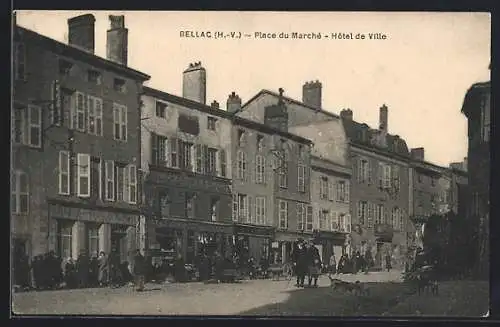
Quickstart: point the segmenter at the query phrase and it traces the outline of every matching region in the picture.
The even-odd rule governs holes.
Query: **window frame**
[[[106,201],[110,201],[112,202],[116,200],[115,183],[115,162],[112,160],[105,160],[105,175],[104,173],[105,181],[105,199]],[[111,169],[111,174],[110,172]],[[111,182],[111,187],[110,185]]]
[[[88,96],[88,107],[87,124],[88,128],[87,129],[89,134],[99,136],[103,136],[103,101],[101,98],[89,95]],[[97,104],[99,104],[99,110],[97,110]],[[93,119],[93,125],[91,120]],[[92,128],[90,128],[93,127],[93,131]]]
[[[247,170],[247,161],[246,154],[243,150],[239,149],[237,153],[237,178],[244,181],[246,180]]]
[[[59,164],[58,179],[59,181],[58,186],[59,184],[58,190],[60,195],[70,195],[71,193],[71,187],[70,189],[71,181],[71,156],[70,152],[65,150],[61,150],[60,152],[59,150]],[[63,192],[63,176],[65,175],[67,179],[66,182],[67,192]],[[63,161],[65,161],[66,162],[67,170],[65,173],[63,170]],[[67,155],[66,160],[64,160],[63,155]]]
[[[256,159],[256,169],[255,182],[258,184],[265,184],[266,181],[265,176],[265,161],[266,163],[265,157],[261,154],[257,154]]]
[[[30,208],[29,197],[30,191],[29,178],[27,173],[21,170],[15,170],[13,173],[14,181],[14,185],[11,185],[11,203],[14,197],[15,204],[11,210],[13,214],[21,215],[25,215],[29,214]],[[21,202],[22,204],[21,197],[26,197],[26,210],[23,211],[21,207]],[[25,191],[22,191],[22,179],[24,175],[26,184],[25,187]]]
[[[131,164],[129,165],[128,166],[128,186],[127,184],[128,190],[128,200],[127,202],[131,204],[136,204],[137,202],[137,190],[138,192],[137,183],[137,169],[136,165]],[[131,177],[134,176],[134,178]]]
[[[36,148],[41,148],[42,144],[42,127],[43,121],[42,110],[40,106],[29,104],[27,107],[27,120],[28,142],[28,146]],[[33,124],[32,119],[32,110],[35,110],[38,114],[37,113],[38,118],[38,122]],[[36,136],[37,134],[38,143],[34,145],[33,138],[33,128],[37,129]]]
[[[278,228],[283,230],[287,230],[288,228],[288,203],[286,200],[282,200],[280,199],[278,203],[279,207],[278,208],[278,213],[279,217],[278,222]],[[282,204],[284,205],[282,208]],[[281,223],[284,222],[284,224]],[[284,216],[281,215],[283,214]]]
[[[304,193],[306,192],[305,184],[306,178],[305,179],[306,171],[306,167],[304,164],[300,163],[298,165],[298,191]]]
[[[113,103],[113,139],[119,141],[127,142],[128,138],[128,106],[114,102]],[[118,136],[117,133],[117,127],[118,129]]]
[[[82,153],[78,153],[77,156],[77,196],[83,198],[89,198],[90,196],[90,185],[91,181],[90,176],[90,167],[91,159],[89,154]],[[87,193],[82,193],[82,188],[81,190],[82,183],[82,179],[86,179],[85,178],[87,179]],[[86,168],[82,167],[84,166],[82,161],[85,157],[86,158],[87,166]],[[86,169],[86,173],[82,173],[82,169]]]

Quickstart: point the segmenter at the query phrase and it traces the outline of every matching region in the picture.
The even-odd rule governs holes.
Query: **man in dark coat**
[[[145,259],[140,252],[140,250],[137,250],[135,255],[134,258],[134,271],[135,279],[136,291],[140,292],[144,290],[145,276],[146,264]]]
[[[294,256],[296,271],[297,278],[297,282],[296,286],[300,287],[304,287],[305,275],[307,274],[308,266],[308,258],[306,250],[303,241],[299,241],[295,249],[294,250]]]
[[[318,279],[321,269],[321,258],[319,252],[319,251],[314,245],[312,241],[309,244],[307,251],[307,259],[309,263],[309,271],[308,286],[312,286],[312,282],[314,279],[314,287],[317,287],[317,283]]]
[[[104,286],[108,284],[109,278],[109,264],[108,257],[105,253],[104,251],[101,251],[99,255],[98,262],[98,281],[100,286]]]
[[[83,288],[88,286],[88,279],[90,267],[90,261],[85,251],[82,251],[79,256],[76,263],[78,278],[78,284],[80,288]]]

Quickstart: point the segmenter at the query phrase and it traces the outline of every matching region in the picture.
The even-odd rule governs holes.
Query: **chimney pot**
[[[318,79],[315,83],[314,81],[306,82],[303,86],[302,101],[304,104],[314,108],[320,109],[322,106],[322,86]]]
[[[228,112],[233,113],[240,111],[241,109],[242,102],[240,97],[234,92],[232,92],[229,96],[227,100],[226,107]]]
[[[77,47],[83,50],[93,54],[95,51],[95,17],[91,14],[85,14],[68,19],[68,41],[69,45]]]
[[[341,118],[345,119],[346,120],[352,120],[353,118],[353,113],[351,109],[343,109],[340,113]]]
[[[107,59],[109,60],[126,66],[128,63],[128,30],[125,26],[125,17],[122,15],[118,16],[114,15],[109,15],[110,28],[107,32],[107,42],[106,46],[107,54]]]
[[[386,133],[388,132],[388,109],[386,105],[384,104],[380,107],[379,114],[379,128],[381,132]]]
[[[206,105],[206,70],[201,66],[201,62],[189,63],[189,68],[183,72],[183,97],[187,99],[201,103]]]
[[[410,150],[410,154],[411,158],[415,160],[424,161],[425,157],[424,147],[420,147],[418,148],[413,148]]]

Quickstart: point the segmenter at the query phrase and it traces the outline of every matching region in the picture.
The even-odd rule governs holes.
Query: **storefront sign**
[[[50,204],[50,214],[52,219],[65,219],[103,223],[136,226],[139,219],[139,215],[122,213],[103,210],[94,210],[83,208],[78,208],[66,206],[59,204]]]
[[[157,183],[165,184],[168,186],[175,186],[183,188],[196,189],[202,189],[204,190],[209,189],[218,193],[226,194],[230,194],[230,190],[229,185],[227,181],[219,181],[215,179],[211,179],[204,176],[199,177],[189,172],[175,171],[176,172],[164,171],[158,171],[153,174],[155,175],[149,178]]]
[[[259,237],[257,236],[268,237],[273,237],[274,231],[275,230],[271,227],[258,227],[242,225],[236,225],[235,228],[235,232],[236,234],[240,234]]]

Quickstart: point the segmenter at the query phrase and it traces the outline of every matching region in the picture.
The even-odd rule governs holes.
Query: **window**
[[[207,129],[210,130],[215,131],[216,129],[216,125],[217,119],[214,117],[207,117]]]
[[[265,157],[262,155],[257,155],[256,158],[256,173],[255,178],[256,178],[255,182],[261,184],[265,183]]]
[[[264,146],[264,136],[260,135],[257,135],[257,151],[261,152],[262,150],[263,152]]]
[[[360,225],[364,225],[367,224],[368,216],[368,203],[365,201],[359,201],[358,204],[358,213],[357,211],[358,217],[358,222]]]
[[[288,227],[288,205],[287,201],[283,200],[279,200],[279,223],[278,228],[283,229],[287,229]]]
[[[330,225],[330,229],[333,231],[338,231],[339,229],[338,220],[338,216],[337,212],[331,212]]]
[[[398,207],[394,207],[392,210],[392,226],[394,230],[400,230],[400,226],[401,212],[399,208]]]
[[[337,195],[336,200],[339,202],[349,203],[349,197],[350,193],[349,186],[350,186],[348,181],[338,181],[337,184]]]
[[[90,179],[90,195],[93,200],[102,199],[102,163],[100,158],[91,156]]]
[[[119,201],[128,202],[128,194],[127,196],[128,191],[127,187],[128,183],[128,170],[126,166],[122,163],[115,162],[115,188],[116,200]]]
[[[379,163],[379,168],[378,172],[379,182],[379,187],[382,189],[388,189],[391,185],[391,166],[387,164],[380,162]]]
[[[368,182],[366,183],[370,183],[371,175],[370,177],[369,165],[369,161],[365,159],[361,159],[359,160],[358,173],[358,182],[363,183]]]
[[[26,112],[27,114],[26,108],[22,107],[15,107],[14,110],[14,142],[20,144],[25,144],[26,140],[25,138],[26,134]]]
[[[166,118],[166,114],[167,104],[163,102],[157,101],[156,102],[156,116],[162,118]]]
[[[99,252],[99,225],[95,224],[89,224],[87,225],[88,247],[88,253],[89,257],[98,256]]]
[[[405,230],[404,219],[403,215],[401,211],[401,209],[397,210],[399,211],[398,215],[399,221],[399,229],[400,231],[404,231]]]
[[[378,204],[375,218],[375,224],[381,224],[385,223],[384,214],[384,207],[382,204]]]
[[[60,258],[72,258],[72,234],[74,222],[69,220],[57,220],[57,253]]]
[[[80,92],[75,92],[76,100],[76,105],[72,112],[71,118],[72,120],[72,128],[81,132],[85,132],[86,128],[86,112],[88,112],[88,97],[84,94]]]
[[[115,199],[115,177],[114,179],[115,172],[115,168],[114,161],[109,160],[105,160],[105,177],[106,181],[105,188],[105,196],[106,200],[110,201],[114,201]]]
[[[222,177],[226,177],[226,154],[225,150],[221,149],[219,150],[220,160],[220,174]]]
[[[179,148],[180,152],[179,161],[179,165],[181,169],[192,170],[192,164],[191,153],[193,145],[194,144],[190,143],[179,140]]]
[[[70,193],[70,155],[68,151],[60,151],[59,154],[59,194],[65,195],[69,195]]]
[[[341,213],[339,214],[338,215],[338,227],[339,231],[344,232],[346,232],[345,219],[345,214]]]
[[[166,166],[167,160],[167,155],[166,153],[168,141],[166,137],[152,133],[151,136],[151,145],[152,161],[151,159],[153,165],[162,166]]]
[[[113,89],[116,91],[121,93],[125,93],[125,80],[123,80],[118,78],[114,78],[113,85]]]
[[[320,210],[319,213],[319,229],[322,230],[327,230],[329,226],[328,225],[329,210]]]
[[[196,194],[190,193],[186,193],[185,198],[185,216],[188,218],[194,218],[195,216],[195,206]]]
[[[128,202],[134,205],[137,201],[137,170],[135,165],[129,165],[128,168],[128,197],[129,195]]]
[[[83,154],[79,153],[77,156],[77,173],[78,171],[77,181],[78,197],[90,197],[90,156],[87,154]]]
[[[400,167],[396,165],[393,165],[391,169],[392,177],[392,187],[396,193],[400,191]]]
[[[243,222],[247,222],[249,217],[249,215],[248,196],[244,194],[238,194],[238,221]]]
[[[232,209],[232,220],[236,222],[238,221],[239,215],[239,195],[237,194],[233,194],[232,198],[233,202]]]
[[[237,175],[238,179],[243,180],[247,179],[246,178],[246,154],[243,150],[239,150],[237,156]]]
[[[126,141],[127,139],[127,108],[126,106],[115,103],[113,103],[114,129],[114,139],[119,140]]]
[[[301,164],[299,164],[298,167],[298,191],[301,192],[305,192],[305,177],[306,169],[305,165]]]
[[[71,70],[73,66],[73,63],[63,59],[60,59],[58,65],[59,63],[59,74],[63,76],[68,76],[71,74]]]
[[[219,200],[218,198],[212,198],[210,204],[210,213],[211,221],[215,222],[216,221],[217,221],[218,214]]]
[[[175,168],[179,167],[178,156],[178,140],[174,138],[171,138],[170,141],[170,153],[171,159],[170,163],[171,167]]]
[[[196,167],[196,172],[201,173],[205,172],[204,171],[203,158],[204,160],[203,151],[203,146],[200,144],[196,144],[195,147],[195,153],[196,159],[195,163]]]
[[[334,201],[334,185],[335,185],[333,180],[327,180],[328,192],[327,191],[328,200],[330,201]]]
[[[289,157],[288,152],[285,148],[285,150],[281,150],[279,154],[279,161],[278,159],[279,165],[278,169],[279,179],[279,187],[282,188],[287,188],[288,186],[288,161]]]
[[[255,199],[255,209],[256,223],[260,225],[265,225],[266,223],[266,198],[264,197],[257,196]]]
[[[305,230],[308,231],[312,231],[314,226],[313,225],[313,210],[312,206],[306,206],[307,213],[306,214],[306,226]]]
[[[11,186],[12,190],[11,200],[12,202],[12,212],[16,214],[27,214],[29,209],[29,186],[27,174],[21,171],[15,171],[12,176]]]
[[[326,177],[321,177],[320,180],[320,198],[324,200],[328,199],[328,189],[329,187],[328,182],[328,178]]]
[[[93,96],[89,96],[88,99],[89,112],[88,113],[88,129],[89,133],[98,136],[102,136],[102,122],[103,118],[102,113],[103,115],[102,99]]]
[[[87,75],[88,82],[98,85],[101,85],[102,81],[101,73],[99,71],[93,70],[88,70]]]
[[[297,229],[298,231],[302,231],[305,230],[306,214],[307,214],[306,211],[305,205],[302,203],[297,203]]]
[[[23,43],[16,43],[15,45],[14,66],[14,78],[17,80],[25,80],[26,78],[26,51],[25,44]]]
[[[373,218],[375,209],[373,203],[367,203],[367,227],[369,228],[373,228],[374,223],[374,219]]]
[[[240,129],[237,131],[238,145],[240,147],[244,147],[246,144],[246,134],[244,130]]]
[[[206,165],[207,171],[205,172],[209,175],[216,175],[216,163],[217,153],[217,149],[209,148],[208,148],[207,157],[207,167]]]

